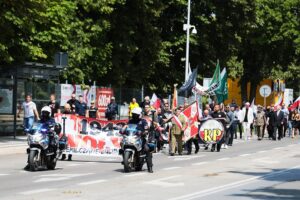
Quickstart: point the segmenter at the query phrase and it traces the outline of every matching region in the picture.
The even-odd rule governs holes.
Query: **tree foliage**
[[[100,85],[108,85],[140,88],[143,84],[147,90],[163,94],[171,92],[174,83],[181,83],[184,79],[186,36],[182,25],[186,23],[187,7],[187,0],[107,0],[103,1],[81,0],[12,0],[0,2],[0,65],[5,66],[19,64],[25,61],[33,61],[45,63],[52,63],[54,53],[58,51],[69,52],[69,66],[62,76],[62,79],[67,79],[72,82],[88,82],[93,79]],[[294,0],[196,0],[192,0],[191,11],[191,24],[196,26],[198,33],[190,37],[190,60],[192,68],[198,66],[199,79],[212,76],[216,63],[219,58],[222,67],[227,67],[230,78],[240,78],[241,82],[243,100],[250,100],[254,97],[257,85],[264,78],[279,78],[286,79],[287,86],[299,91],[300,57],[300,0]],[[247,96],[247,82],[251,82],[250,96]]]

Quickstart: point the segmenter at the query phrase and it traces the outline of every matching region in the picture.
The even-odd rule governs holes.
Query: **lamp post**
[[[197,33],[197,31],[195,27],[196,26],[191,25],[190,22],[190,18],[191,4],[191,0],[188,0],[188,5],[187,20],[187,24],[184,24],[183,27],[183,31],[184,29],[187,33],[186,46],[186,51],[185,68],[185,82],[186,82],[188,78],[188,74],[189,72],[188,73],[189,61],[189,48],[190,32],[191,27],[192,29],[192,33],[195,34]]]

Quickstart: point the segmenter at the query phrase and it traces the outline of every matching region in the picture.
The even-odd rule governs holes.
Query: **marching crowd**
[[[214,101],[210,104],[206,104],[203,109],[199,114],[200,127],[204,121],[212,118],[216,118],[223,124],[225,131],[222,141],[211,146],[211,151],[219,151],[223,148],[227,148],[233,145],[233,140],[239,138],[248,141],[254,138],[256,134],[259,141],[265,138],[265,132],[268,133],[269,140],[280,140],[285,137],[289,137],[293,138],[299,134],[300,124],[300,114],[298,108],[292,111],[288,110],[286,105],[279,106],[270,105],[265,108],[259,104],[256,109],[247,102],[240,106],[233,100],[231,104],[225,106],[224,104],[216,104]],[[178,152],[179,155],[182,155],[184,147],[187,151],[187,155],[192,153],[192,144],[195,144],[195,153],[198,153],[201,141],[198,135],[188,141],[183,145],[182,135],[186,127],[186,118],[181,115],[181,112],[189,105],[186,103],[172,110],[167,99],[164,99],[160,107],[156,109],[156,112],[150,112],[155,109],[153,108],[149,96],[146,96],[140,104],[133,98],[129,105],[129,119],[132,115],[132,111],[139,106],[143,111],[143,117],[147,117],[154,120],[155,126],[162,127],[163,132],[169,137],[170,151],[171,156]],[[59,104],[56,100],[55,95],[51,94],[49,103],[47,104],[51,109],[52,118],[55,113],[73,114],[93,118],[99,118],[100,116],[94,100],[88,108],[81,95],[77,100],[75,93],[66,103],[61,111]],[[28,94],[18,113],[18,117],[22,109],[24,112],[24,127],[28,128],[32,126],[35,117],[39,120],[39,115],[35,104],[32,100]],[[109,120],[115,120],[118,113],[118,106],[115,101],[115,97],[111,97],[111,102],[109,103],[105,112],[105,117]],[[155,135],[157,142],[157,151],[161,150],[164,139],[161,134]],[[169,119],[173,114],[177,116],[183,126],[181,127]],[[206,144],[205,149],[210,148]]]

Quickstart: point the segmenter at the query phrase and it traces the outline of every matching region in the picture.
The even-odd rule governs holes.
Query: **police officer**
[[[142,109],[139,107],[137,107],[132,110],[132,117],[129,121],[128,124],[137,124],[137,130],[139,130],[141,132],[143,141],[142,147],[143,145],[143,151],[145,151],[146,155],[146,160],[148,171],[149,173],[153,173],[153,172],[152,153],[148,145],[148,141],[146,139],[147,134],[149,134],[149,130],[150,128],[147,121],[143,118],[141,118],[142,114]],[[126,126],[123,128],[126,129]]]

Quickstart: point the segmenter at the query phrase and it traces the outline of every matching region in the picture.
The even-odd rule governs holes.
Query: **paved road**
[[[124,174],[119,158],[98,158],[74,156],[74,161],[59,161],[56,170],[50,171],[29,172],[22,170],[27,159],[22,149],[15,150],[11,147],[0,147],[0,184],[0,199],[65,199],[141,199],[163,199],[176,200],[199,199],[234,199],[238,200],[249,199],[269,199],[300,200],[300,139],[295,139],[286,138],[281,141],[271,141],[267,140],[246,142],[238,139],[235,145],[229,149],[214,153],[202,150],[196,155],[171,157],[162,153],[154,155],[154,174],[149,174],[145,171]]]

